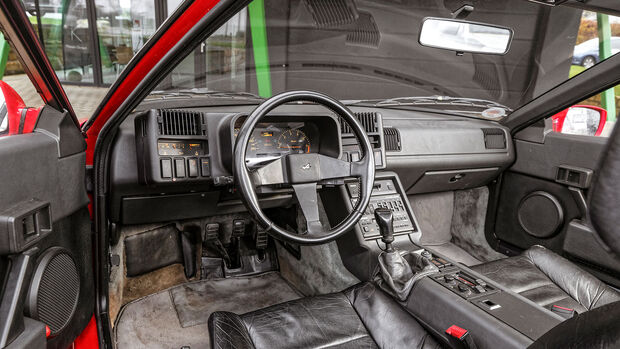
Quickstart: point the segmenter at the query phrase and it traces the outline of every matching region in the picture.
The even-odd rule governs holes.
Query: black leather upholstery
[[[614,302],[576,316],[561,323],[535,341],[529,348],[534,349],[558,348],[569,349],[594,348],[620,348],[620,302]]]
[[[438,343],[396,302],[373,284],[369,283],[361,283],[342,292],[295,300],[241,315],[237,315],[229,312],[214,312],[209,320],[212,347],[220,349],[259,348],[422,348],[439,348]]]
[[[609,303],[620,301],[620,294],[596,278],[565,259],[541,246],[533,246],[519,256],[507,258],[471,267],[482,274],[544,307],[550,307],[554,305],[575,309],[579,313],[596,308]]]
[[[590,192],[590,214],[592,223],[597,233],[606,245],[614,252],[617,259],[620,259],[620,210],[617,209],[618,199],[620,196],[620,180],[617,179],[620,172],[620,128],[616,125],[608,141],[607,148],[603,155],[595,181]]]

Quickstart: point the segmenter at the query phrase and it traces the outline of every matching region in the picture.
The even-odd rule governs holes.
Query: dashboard
[[[144,104],[122,123],[118,131],[110,159],[110,220],[123,224],[138,224],[177,219],[186,219],[246,210],[235,192],[232,166],[235,142],[241,126],[256,105],[202,106],[186,107],[187,101],[168,101]],[[486,184],[514,161],[514,151],[512,141],[506,129],[494,122],[452,116],[446,114],[368,107],[350,107],[365,129],[374,149],[376,169],[397,172],[407,195],[421,193],[472,188]],[[319,106],[311,104],[292,104],[279,107],[262,120],[253,131],[246,156],[247,165],[251,169],[288,154],[303,153],[316,153],[349,161],[357,161],[362,155],[350,128],[332,113]],[[265,207],[279,207],[290,204],[291,197],[286,188],[276,188],[259,198]]]

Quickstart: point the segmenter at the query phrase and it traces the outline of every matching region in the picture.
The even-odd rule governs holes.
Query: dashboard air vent
[[[401,151],[402,148],[400,134],[397,128],[390,127],[384,127],[383,131],[384,135],[385,149],[387,151]]]
[[[506,149],[506,140],[505,135],[502,129],[496,128],[482,128],[485,144],[485,149]]]
[[[357,112],[359,113],[354,113],[357,118],[367,133],[375,133],[378,131],[377,118],[377,112]],[[348,124],[341,117],[340,121],[341,125],[341,134],[353,134],[352,130]]]
[[[160,135],[171,136],[176,136],[180,135],[185,136],[199,136],[206,135],[206,129],[203,129],[203,117],[202,113],[198,112],[179,110],[163,109],[159,111],[159,115],[157,119],[159,132]]]

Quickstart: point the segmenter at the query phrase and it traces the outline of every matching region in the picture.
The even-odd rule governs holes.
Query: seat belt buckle
[[[467,330],[455,325],[451,325],[445,332],[447,334],[451,337],[453,342],[456,342],[458,347],[469,349],[478,349],[473,339],[468,330]]]
[[[556,305],[552,305],[551,310],[553,312],[567,319],[571,318],[577,315],[577,313],[574,309],[565,307],[563,307]]]

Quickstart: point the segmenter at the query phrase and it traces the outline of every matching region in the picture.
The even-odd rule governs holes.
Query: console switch
[[[188,160],[188,176],[193,178],[198,177],[198,160],[195,158],[191,158],[189,159]]]
[[[182,158],[176,158],[174,159],[175,167],[175,178],[182,178],[186,177],[186,175],[185,160]]]
[[[172,160],[168,158],[164,158],[166,159],[161,159],[160,163],[161,167],[161,177],[167,179],[172,178]]]

